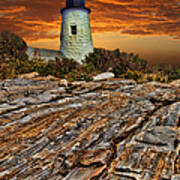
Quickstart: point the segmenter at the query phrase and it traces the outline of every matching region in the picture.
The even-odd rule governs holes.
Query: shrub
[[[94,68],[95,69],[102,72],[109,71],[111,71],[115,73],[116,77],[120,77],[122,74],[126,73],[128,69],[134,71],[145,71],[145,70],[148,66],[148,65],[147,61],[140,59],[138,55],[134,55],[133,53],[128,54],[124,52],[121,53],[119,49],[117,49],[113,51],[103,49],[99,49],[95,48],[94,51],[94,53],[92,53],[87,57],[85,62],[88,64],[91,64]]]
[[[178,67],[170,65],[162,64],[154,66],[149,66],[148,62],[140,58],[137,54],[122,52],[118,49],[113,51],[102,49],[95,48],[93,53],[89,54],[81,65],[76,62],[77,61],[67,59],[65,58],[47,61],[40,59],[35,59],[29,60],[26,54],[27,45],[23,39],[16,35],[10,32],[6,31],[0,33],[0,79],[13,78],[20,74],[25,73],[36,71],[42,76],[52,75],[59,78],[65,78],[72,81],[77,80],[85,80],[87,81],[92,80],[92,77],[97,74],[103,72],[110,71],[114,73],[115,77],[133,79],[139,82],[154,81],[166,82],[171,81],[176,79],[180,79],[180,70]]]
[[[27,57],[26,53],[25,53],[27,49],[27,45],[25,41],[20,37],[15,34],[8,31],[5,31],[0,33],[0,50],[1,58],[5,59],[8,58],[12,58],[12,57],[16,59],[16,58],[21,59],[27,59]]]

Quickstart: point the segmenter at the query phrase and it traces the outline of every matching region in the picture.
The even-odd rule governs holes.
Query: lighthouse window
[[[76,35],[77,33],[77,26],[76,25],[72,25],[71,28],[71,33],[72,35]]]

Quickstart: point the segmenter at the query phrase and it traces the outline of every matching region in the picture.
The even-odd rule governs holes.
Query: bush
[[[18,74],[33,72],[33,71],[37,72],[42,76],[52,75],[59,78],[65,78],[72,81],[77,80],[84,80],[88,81],[93,79],[91,78],[99,73],[110,71],[114,73],[116,78],[124,78],[133,79],[139,82],[156,81],[162,82],[166,82],[171,81],[176,79],[180,79],[180,70],[178,67],[170,65],[162,64],[150,67],[147,61],[143,60],[139,56],[132,53],[128,54],[117,49],[113,51],[102,49],[95,48],[93,53],[89,54],[84,61],[84,63],[80,65],[76,61],[67,59],[65,58],[47,61],[40,59],[35,59],[29,60],[26,54],[27,46],[24,40],[16,35],[10,32],[6,31],[0,33],[0,79],[13,78],[17,77]]]
[[[126,73],[128,69],[134,71],[138,71],[143,72],[147,69],[148,65],[147,61],[140,59],[138,55],[134,55],[133,53],[128,54],[124,52],[121,53],[119,49],[117,49],[113,51],[103,49],[99,49],[95,48],[94,51],[94,53],[92,53],[87,57],[85,62],[89,65],[90,65],[96,70],[101,71],[99,72],[112,71],[114,74],[115,72],[116,77],[120,77],[122,74]]]
[[[159,76],[160,82],[168,82],[178,79],[180,79],[180,69],[179,67],[167,64],[158,64],[160,65],[156,65],[152,67],[152,71],[157,74],[161,74]]]
[[[133,79],[137,81],[140,79],[141,79],[142,74],[140,73],[142,72],[137,71],[133,71],[129,69],[127,69],[127,72],[119,76],[122,78],[131,79]]]
[[[1,61],[2,59],[5,60],[7,58],[12,58],[12,57],[16,59],[16,58],[21,59],[27,59],[26,51],[27,49],[27,45],[25,41],[20,37],[15,34],[8,31],[5,31],[0,33],[0,47]]]

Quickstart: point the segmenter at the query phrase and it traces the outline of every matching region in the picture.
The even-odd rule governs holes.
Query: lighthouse
[[[91,10],[85,6],[85,0],[66,0],[66,7],[62,9],[61,8],[62,20],[61,32],[60,41],[60,51],[64,57],[68,58],[69,59],[73,59],[78,62],[81,63],[89,53],[93,52],[93,47],[92,36],[91,31],[89,13],[90,15]]]

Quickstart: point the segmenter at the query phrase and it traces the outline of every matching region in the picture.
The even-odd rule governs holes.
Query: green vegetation
[[[92,80],[93,76],[102,72],[110,71],[114,73],[116,78],[120,78],[133,79],[139,82],[155,81],[164,82],[169,82],[176,79],[180,79],[180,68],[170,65],[165,65],[163,64],[154,66],[150,66],[147,61],[143,60],[139,56],[132,53],[128,54],[117,49],[113,51],[103,49],[99,49],[95,48],[93,53],[90,54],[84,61],[82,65],[79,64],[73,60],[63,59],[50,60],[48,62],[42,59],[37,59],[29,60],[27,55],[25,54],[27,47],[26,43],[23,39],[12,33],[7,31],[8,32],[1,32],[0,35],[0,80],[11,78],[15,78],[19,75],[24,73],[37,72],[42,76],[52,75],[59,78],[65,78],[72,81],[77,80],[85,80],[87,81]]]

